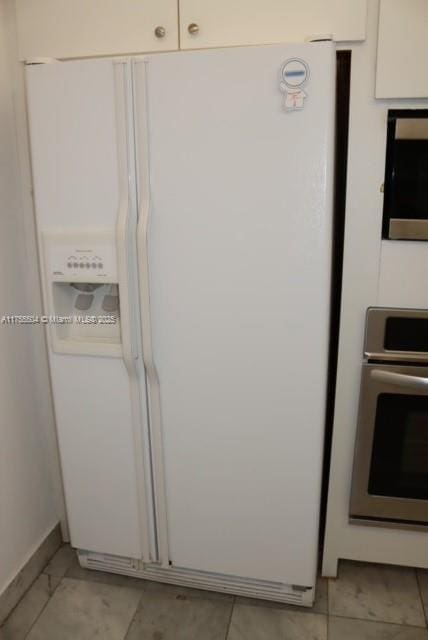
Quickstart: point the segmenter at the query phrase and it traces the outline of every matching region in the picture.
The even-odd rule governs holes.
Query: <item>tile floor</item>
[[[312,610],[220,594],[164,585],[116,575],[84,570],[78,564],[72,549],[63,545],[0,629],[0,640],[276,640],[428,640],[427,618],[428,610],[428,572],[404,568],[349,562],[341,562],[338,580],[319,579],[316,602]]]

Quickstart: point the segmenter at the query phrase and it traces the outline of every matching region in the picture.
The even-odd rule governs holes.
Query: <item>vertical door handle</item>
[[[158,546],[159,558],[163,567],[169,567],[169,553],[165,477],[163,449],[160,385],[153,352],[150,299],[149,254],[148,249],[150,216],[151,212],[150,177],[149,164],[149,139],[147,85],[147,72],[150,62],[146,60],[139,60],[134,63],[136,72],[134,76],[135,100],[136,140],[138,173],[137,177],[139,198],[138,208],[137,243],[140,296],[140,308],[143,354],[148,386],[151,438],[153,454],[153,470],[155,481],[155,489],[154,493],[157,523]]]
[[[131,64],[125,61],[113,62],[114,77],[119,189],[119,202],[116,226],[116,247],[118,270],[121,335],[123,359],[129,378],[137,494],[142,556],[146,561],[150,559],[150,540],[147,498],[145,490],[146,482],[143,437],[143,421],[141,397],[141,383],[137,366],[137,360],[139,352],[138,308],[137,259],[135,247],[135,234],[137,223],[136,178],[135,174],[133,122],[132,85]]]

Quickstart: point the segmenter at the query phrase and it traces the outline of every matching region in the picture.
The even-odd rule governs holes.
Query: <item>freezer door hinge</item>
[[[333,35],[331,34],[311,34],[305,38],[305,41],[310,43],[314,43],[325,42],[333,41]]]
[[[32,65],[52,64],[62,62],[59,60],[54,58],[46,57],[35,57],[33,58],[29,58],[24,61],[24,64],[29,66]]]

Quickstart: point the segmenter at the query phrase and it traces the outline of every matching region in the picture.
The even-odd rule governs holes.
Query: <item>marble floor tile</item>
[[[38,577],[46,565],[61,545],[61,534],[59,525],[57,525],[46,538],[24,566],[12,581],[0,595],[0,623],[1,625],[13,609],[19,602],[23,596]]]
[[[71,565],[66,572],[65,577],[79,580],[126,587],[141,590],[146,589],[148,582],[139,578],[134,578],[130,576],[88,569],[81,567],[76,554]]]
[[[233,600],[199,596],[190,596],[183,590],[168,588],[166,589],[152,589],[143,593],[138,610],[127,634],[126,640],[225,640],[232,610]]]
[[[138,606],[142,591],[128,588],[64,578],[28,635],[27,640],[91,640],[95,638],[102,640],[123,640]]]
[[[41,574],[24,596],[17,606],[6,620],[1,630],[2,634],[0,637],[3,640],[23,640],[46,605],[60,581],[60,578]]]
[[[315,599],[313,607],[305,610],[314,613],[320,613],[327,614],[328,610],[328,599],[327,595],[328,583],[328,579],[319,577],[317,580],[317,585]],[[236,604],[243,604],[251,606],[259,606],[264,607],[298,611],[302,611],[302,607],[294,605],[266,600],[249,598],[247,597],[236,596],[235,600]]]
[[[413,626],[425,626],[425,620],[417,582],[415,570],[403,567],[343,561],[339,567],[339,577],[335,580],[329,580],[329,613],[333,615]]]
[[[386,623],[352,619],[330,616],[328,624],[328,640],[428,640],[428,630],[416,627],[412,627]]]
[[[327,640],[327,616],[320,614],[303,611],[295,611],[237,604],[234,607],[227,640]]]
[[[44,569],[43,572],[51,576],[64,577],[67,571],[74,563],[76,559],[76,551],[67,544],[63,544]]]
[[[320,577],[317,580],[316,592],[314,604],[312,608],[312,612],[319,613],[328,613],[328,579]]]
[[[426,619],[428,623],[428,570],[418,570],[417,575],[424,607]]]

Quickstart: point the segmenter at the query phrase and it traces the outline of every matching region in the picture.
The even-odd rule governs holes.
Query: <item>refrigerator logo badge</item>
[[[283,108],[287,111],[294,111],[304,109],[304,102],[307,97],[307,95],[303,89],[309,78],[309,68],[306,62],[298,58],[291,58],[284,63],[281,69],[280,89],[284,96]]]

